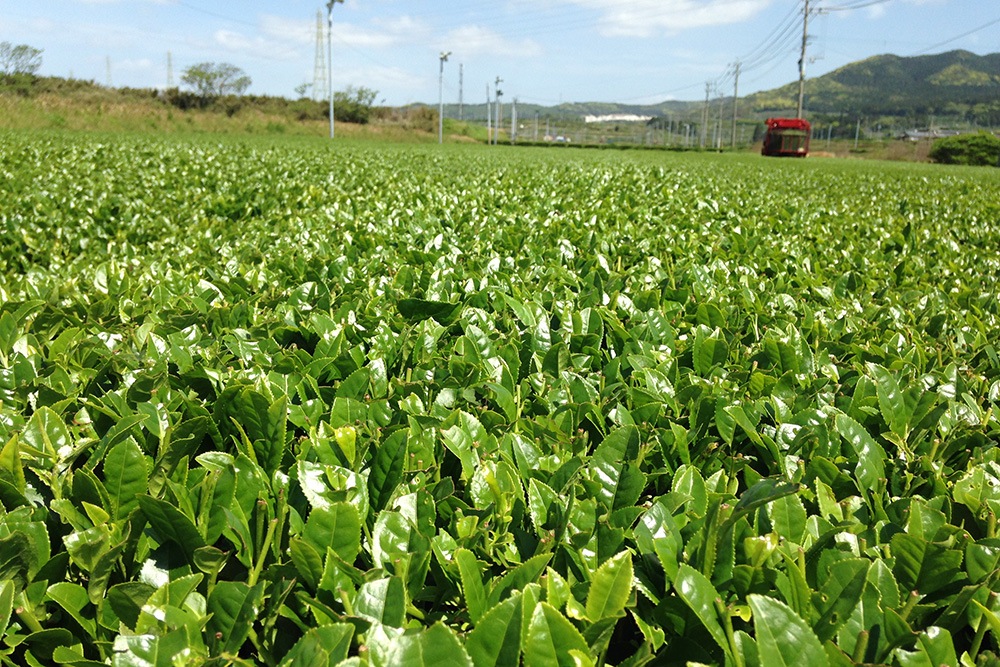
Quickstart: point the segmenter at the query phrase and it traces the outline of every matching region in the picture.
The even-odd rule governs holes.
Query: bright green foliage
[[[920,166],[765,161],[752,157],[635,155],[274,145],[5,134],[0,154],[0,664],[237,665],[727,665],[977,664],[1000,650],[999,407],[1000,182],[985,175]]]
[[[930,157],[937,162],[945,164],[954,164],[980,166],[1000,166],[1000,138],[988,132],[979,132],[974,134],[966,134],[938,139],[934,143],[930,152]]]

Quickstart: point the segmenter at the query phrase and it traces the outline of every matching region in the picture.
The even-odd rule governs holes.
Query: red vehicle
[[[766,120],[766,131],[763,142],[762,155],[769,156],[804,157],[808,154],[811,131],[810,123],[804,119],[790,118],[771,118]]]

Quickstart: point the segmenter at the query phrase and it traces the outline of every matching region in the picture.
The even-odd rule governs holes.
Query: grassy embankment
[[[64,130],[121,133],[151,133],[212,134],[325,137],[329,131],[328,122],[314,101],[260,97],[244,98],[184,109],[172,105],[164,94],[151,90],[110,89],[88,82],[57,79],[38,79],[28,88],[0,87],[0,129],[23,130]],[[337,121],[337,134],[343,138],[401,143],[434,143],[437,139],[436,114],[429,109],[397,109],[382,108],[373,110],[371,122],[364,124]],[[855,142],[847,140],[828,142],[820,139],[813,142],[813,156],[926,162],[931,143],[878,140]],[[486,142],[486,129],[478,124],[445,119],[445,140],[452,143]],[[741,152],[758,152],[759,143],[737,149]],[[633,147],[626,143],[616,143],[615,148]]]
[[[0,129],[23,130],[65,130],[122,133],[159,133],[315,136],[325,137],[330,130],[323,105],[307,100],[292,101],[279,98],[258,97],[224,100],[208,104],[203,108],[179,108],[171,104],[165,95],[149,90],[110,89],[87,82],[41,79],[28,88],[0,87]],[[375,109],[371,123],[362,124],[337,121],[336,130],[341,137],[413,143],[429,143],[437,140],[436,116],[420,110]],[[485,130],[473,125],[446,120],[446,131],[449,142],[485,141]]]

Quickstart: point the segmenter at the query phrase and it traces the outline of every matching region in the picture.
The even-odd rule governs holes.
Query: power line
[[[913,54],[911,55],[924,55],[941,47],[968,36],[992,26],[1000,23],[1000,17],[961,34],[935,44]]]
[[[821,7],[819,11],[824,12],[849,11],[877,5],[884,4],[891,0],[858,0],[855,2],[851,2],[836,6]]]

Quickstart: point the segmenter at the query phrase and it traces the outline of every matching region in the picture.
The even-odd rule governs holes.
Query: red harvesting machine
[[[765,156],[804,157],[808,154],[811,131],[810,123],[804,119],[792,118],[771,118],[766,120],[766,130],[761,153]]]

